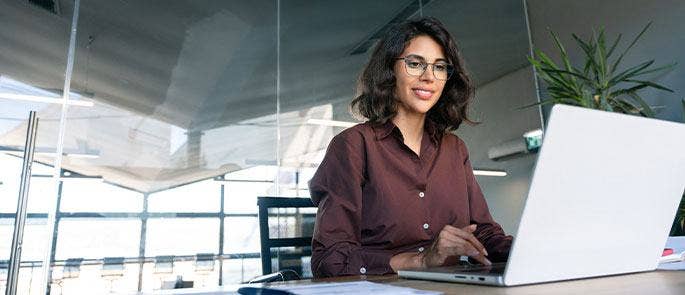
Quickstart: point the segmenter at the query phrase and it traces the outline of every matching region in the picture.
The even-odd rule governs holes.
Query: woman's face
[[[395,95],[398,100],[398,112],[403,112],[406,114],[415,114],[424,115],[436,104],[442,93],[446,81],[437,79],[436,75],[440,76],[439,72],[448,62],[444,55],[442,47],[430,37],[426,36],[418,36],[411,40],[399,58],[405,58],[396,61],[394,67],[396,82]],[[438,64],[435,66],[428,65],[425,71],[421,74],[420,64]],[[437,66],[438,72],[434,75]],[[410,64],[405,63],[406,59]],[[408,69],[412,75],[408,73]]]

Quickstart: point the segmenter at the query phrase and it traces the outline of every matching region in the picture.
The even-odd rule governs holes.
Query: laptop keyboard
[[[489,266],[477,264],[465,264],[460,266],[455,269],[455,272],[482,272],[487,271],[493,273],[501,273],[504,269],[506,265],[506,263],[493,263],[493,264]]]

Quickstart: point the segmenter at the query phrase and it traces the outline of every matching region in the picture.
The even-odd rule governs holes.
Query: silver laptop
[[[458,266],[399,271],[399,276],[408,278],[507,286],[585,278],[655,270],[685,187],[685,124],[671,122],[561,105],[553,107],[534,172],[528,195],[507,264],[496,264],[491,267],[473,266]]]

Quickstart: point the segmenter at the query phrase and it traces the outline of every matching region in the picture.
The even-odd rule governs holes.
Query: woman
[[[442,24],[434,18],[422,18],[393,27],[377,45],[359,80],[360,95],[350,104],[354,112],[368,119],[365,123],[347,129],[334,137],[329,145],[326,155],[310,183],[311,198],[318,208],[312,247],[312,271],[315,277],[392,273],[402,269],[448,265],[457,263],[460,256],[467,256],[488,266],[492,261],[506,261],[512,240],[492,218],[480,189],[475,179],[464,142],[449,132],[457,129],[463,121],[473,123],[467,116],[467,108],[474,91],[454,41]]]

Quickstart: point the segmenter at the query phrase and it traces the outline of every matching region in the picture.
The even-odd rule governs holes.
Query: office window
[[[138,257],[141,221],[137,219],[130,219],[126,218],[116,219],[84,218],[65,218],[60,221],[56,251],[56,259],[63,260],[70,258],[84,258],[99,259],[105,257],[115,257],[119,256],[128,257]]]
[[[16,212],[17,198],[19,191],[22,162],[20,158],[15,157],[4,154],[0,154],[0,165],[3,169],[0,169],[0,213],[12,213]]]
[[[148,201],[148,212],[218,212],[220,209],[220,182],[215,181],[210,179],[174,188],[151,194]]]
[[[225,205],[224,209],[226,213],[258,213],[257,197],[262,196],[270,196],[275,184],[268,182],[224,182]]]
[[[142,194],[137,192],[105,183],[98,179],[67,179],[63,181],[62,197],[60,209],[63,212],[142,212],[143,202]]]
[[[32,177],[31,180],[29,192],[29,197],[27,209],[29,213],[48,213],[50,209],[54,207],[57,197],[57,181],[51,177]]]
[[[232,259],[224,261],[223,272],[223,284],[235,284],[246,283],[251,279],[258,276],[262,275],[261,264],[261,259],[257,258],[247,258],[243,259]]]
[[[218,253],[219,245],[219,218],[150,218],[147,224],[146,249],[146,256],[173,255],[194,255],[198,253]]]
[[[260,251],[260,236],[258,220],[254,217],[227,217],[224,222],[224,253],[230,254],[237,253],[256,253]]]

